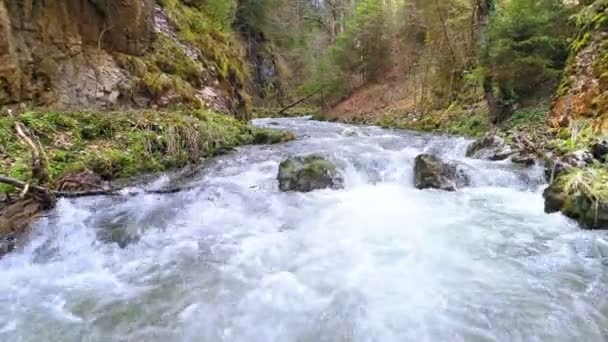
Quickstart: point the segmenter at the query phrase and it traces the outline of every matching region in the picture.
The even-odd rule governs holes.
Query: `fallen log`
[[[81,191],[77,191],[73,192],[69,191],[54,191],[40,186],[34,185],[8,177],[0,175],[0,182],[24,190],[25,193],[30,193],[38,198],[43,197],[40,199],[51,200],[54,202],[55,198],[77,198],[99,196],[134,196],[142,194],[171,194],[194,189],[194,187],[188,187],[157,190],[149,190],[125,192],[120,189]]]
[[[288,105],[281,109],[278,113],[280,115],[287,111],[288,110],[309,99],[323,90],[323,88],[320,88],[304,97]]]

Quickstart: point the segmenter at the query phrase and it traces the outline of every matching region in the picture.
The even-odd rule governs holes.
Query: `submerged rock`
[[[448,191],[455,191],[459,188],[468,185],[470,181],[468,177],[456,163],[443,161],[435,156],[428,154],[422,154],[415,158],[415,168],[414,172],[415,176],[415,186],[419,189],[424,189],[433,188]]]
[[[263,128],[259,129],[255,129],[254,134],[254,144],[276,144],[290,141],[295,140],[295,135],[290,132],[271,129],[266,129]]]
[[[467,149],[466,156],[471,158],[480,159],[485,159],[497,161],[506,159],[510,156],[515,153],[504,141],[503,139],[495,135],[488,135],[470,144]]]
[[[319,155],[309,155],[311,156],[289,158],[280,164],[277,179],[279,183],[279,189],[285,192],[289,191],[310,192],[315,190],[331,188],[336,189],[343,187],[343,179],[337,169],[336,165]]]

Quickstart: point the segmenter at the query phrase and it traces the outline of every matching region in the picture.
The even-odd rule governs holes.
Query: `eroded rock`
[[[289,191],[310,192],[315,190],[331,188],[336,189],[343,187],[343,179],[338,170],[336,165],[319,155],[311,155],[309,156],[289,158],[280,164],[277,179],[279,183],[279,189],[285,192]]]
[[[485,159],[497,161],[506,159],[510,156],[515,153],[510,146],[508,146],[502,138],[496,135],[488,135],[470,144],[467,149],[466,156],[471,158],[480,159]]]
[[[545,213],[552,213],[560,212],[570,218],[577,220],[582,228],[589,229],[608,229],[608,203],[595,200],[579,191],[575,191],[571,193],[566,192],[559,182],[554,182],[544,191],[543,196],[545,200]]]
[[[433,155],[427,154],[422,154],[415,158],[415,167],[414,171],[416,188],[421,189],[427,189],[432,188],[447,191],[454,191],[469,184],[470,182],[469,178],[459,166],[453,162],[447,162],[440,159]]]

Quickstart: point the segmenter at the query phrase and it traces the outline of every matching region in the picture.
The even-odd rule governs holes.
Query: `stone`
[[[514,164],[519,164],[527,166],[531,166],[535,164],[536,162],[536,158],[534,154],[526,153],[515,153],[511,158],[511,162],[516,163]]]
[[[596,159],[601,162],[605,162],[607,161],[608,151],[608,140],[604,139],[600,139],[602,140],[598,140],[591,145],[591,153],[595,159]]]
[[[262,129],[254,129],[254,144],[276,144],[290,141],[295,140],[295,135],[290,132],[271,129],[266,129],[260,128]]]
[[[551,214],[549,213],[553,213],[560,212],[566,203],[567,197],[562,188],[555,183],[553,183],[543,192],[543,196],[545,200],[545,212]]]
[[[496,135],[486,135],[486,136],[470,144],[467,149],[466,156],[470,158],[481,159],[495,160],[495,161],[508,159],[507,158],[515,153],[504,141],[503,139]]]
[[[432,188],[447,191],[455,191],[459,188],[466,186],[470,183],[470,179],[456,163],[444,161],[433,155],[427,154],[423,154],[416,157],[415,162],[414,174],[415,178],[415,186],[419,189],[427,189]]]
[[[597,202],[580,192],[568,193],[560,186],[558,182],[554,182],[544,191],[543,195],[545,202],[545,213],[555,213],[560,212],[564,215],[577,221],[583,229],[608,229],[608,203],[601,201]]]
[[[58,189],[62,191],[82,191],[99,190],[102,186],[102,180],[101,176],[94,172],[89,170],[78,172],[72,172],[65,175],[58,181]]]
[[[583,149],[569,153],[562,158],[563,162],[574,167],[582,168],[588,166],[594,162],[593,154],[587,150]]]
[[[343,178],[340,174],[335,164],[334,164],[323,157],[318,155],[310,155],[308,156],[290,158],[284,161],[280,164],[277,179],[279,183],[279,189],[284,192],[292,191],[307,192],[323,189],[338,189],[343,187]]]

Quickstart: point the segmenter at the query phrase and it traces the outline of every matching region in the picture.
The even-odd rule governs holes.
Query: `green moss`
[[[240,103],[233,106],[242,108],[247,116],[250,111],[250,99],[243,88],[250,82],[250,70],[240,43],[231,28],[231,19],[235,9],[231,2],[201,2],[199,6],[192,7],[184,4],[178,0],[159,0],[158,2],[165,10],[172,25],[177,28],[179,39],[195,48],[206,61],[205,67],[215,72],[224,85],[238,95]],[[182,78],[193,71],[190,65],[182,65],[176,72]],[[172,64],[169,58],[168,65]]]
[[[145,172],[157,172],[198,162],[202,158],[222,153],[236,146],[252,143],[254,139],[251,128],[242,122],[232,117],[203,110],[184,109],[175,111],[115,112],[100,113],[96,112],[26,112],[17,118],[7,117],[0,117],[0,162],[3,167],[0,173],[25,181],[31,181],[30,166],[30,157],[28,149],[18,141],[13,130],[15,121],[19,120],[40,140],[48,161],[47,170],[51,180],[45,185],[53,186],[54,182],[67,172],[89,169],[96,172],[106,179],[124,178]],[[3,185],[0,190],[7,192],[14,190]]]
[[[294,134],[290,132],[281,131],[277,130],[260,128],[253,128],[253,138],[255,144],[276,144],[290,141],[295,140]]]
[[[565,202],[561,211],[566,215],[576,219],[585,226],[594,227],[598,225],[598,210],[605,210],[608,203],[608,170],[600,167],[591,167],[583,169],[574,168],[562,175],[557,179],[555,184],[562,190],[565,195]]]

